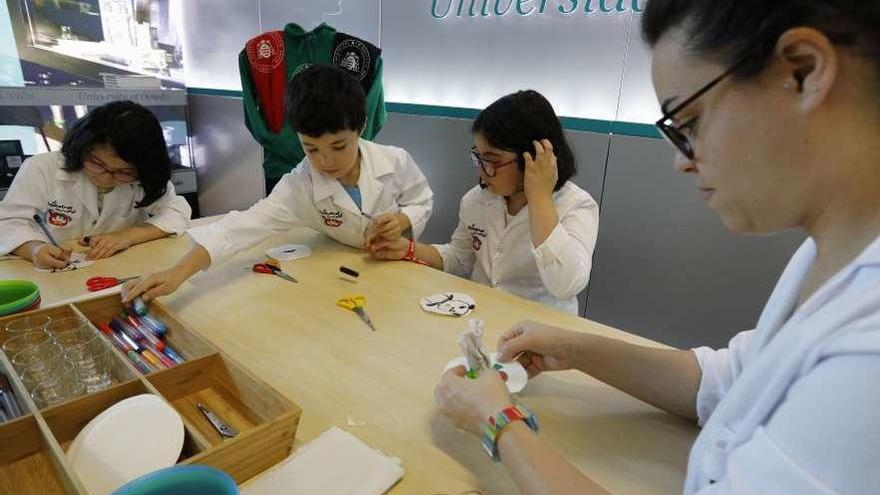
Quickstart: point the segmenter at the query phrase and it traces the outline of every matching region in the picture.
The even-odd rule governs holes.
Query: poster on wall
[[[20,62],[24,86],[79,86],[118,89],[147,89],[180,88],[184,86],[182,0],[0,0],[6,2],[6,12]]]

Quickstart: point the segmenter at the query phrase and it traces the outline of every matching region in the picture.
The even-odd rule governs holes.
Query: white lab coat
[[[361,156],[361,169],[358,184],[362,200],[363,214],[338,180],[328,177],[313,169],[307,157],[291,172],[284,175],[268,197],[243,212],[232,211],[219,221],[203,227],[193,228],[188,232],[192,239],[208,251],[213,265],[224,261],[238,252],[258,243],[270,235],[297,227],[307,227],[322,232],[340,242],[358,248],[363,248],[364,233],[371,221],[363,213],[375,217],[384,213],[405,213],[411,221],[413,236],[418,237],[422,232],[432,211],[433,195],[425,177],[409,154],[403,149],[374,143],[361,139],[359,145]]]
[[[685,488],[685,494],[798,494],[876,494],[880,483],[880,421],[877,417],[880,404],[880,238],[810,297],[798,310],[793,309],[817,254],[815,242],[811,238],[802,245],[787,266],[760,317],[756,329],[735,335],[725,350],[694,349],[703,373],[696,402],[699,419],[703,429],[692,448]]]
[[[0,206],[0,254],[9,253],[27,241],[36,240],[50,242],[32,218],[36,212],[46,213],[46,225],[54,238],[60,243],[90,235],[113,232],[148,222],[166,233],[182,234],[188,226],[192,210],[184,198],[176,195],[173,184],[169,181],[164,195],[147,207],[136,209],[135,204],[145,195],[139,182],[118,185],[104,197],[102,213],[98,213],[97,188],[82,171],[70,172],[63,170],[64,158],[59,150],[34,156],[23,163]]]
[[[524,298],[544,303],[571,314],[578,313],[577,294],[586,288],[590,275],[593,253],[597,237],[599,207],[588,193],[571,182],[566,182],[552,197],[560,221],[550,235],[540,246],[535,247],[532,242],[528,207],[524,208],[507,223],[505,199],[477,185],[466,194],[461,201],[458,225],[449,244],[435,246],[441,255],[445,271],[506,291]]]

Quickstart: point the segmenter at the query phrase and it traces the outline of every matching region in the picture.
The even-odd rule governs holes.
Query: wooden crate
[[[145,376],[117,349],[105,341],[114,354],[113,383],[108,389],[38,410],[12,368],[10,360],[0,352],[0,370],[9,378],[24,416],[0,425],[0,492],[19,495],[40,494],[65,494],[88,495],[77,475],[70,467],[65,454],[67,447],[87,423],[107,408],[126,398],[146,393],[159,395],[180,413],[185,429],[184,449],[177,463],[209,465],[225,471],[240,484],[290,455],[301,412],[299,407],[184,325],[160,303],[154,301],[150,307],[151,314],[169,326],[165,340],[187,361],[172,368],[153,372]],[[103,323],[123,310],[117,294],[31,312],[55,317],[83,315],[94,324]],[[222,438],[194,405],[198,402],[205,404],[239,432],[235,438]],[[0,318],[0,343],[6,341],[5,324],[19,315]]]

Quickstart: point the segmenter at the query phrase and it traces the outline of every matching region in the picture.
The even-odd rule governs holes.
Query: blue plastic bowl
[[[184,465],[170,467],[146,474],[127,483],[112,493],[112,495],[238,495],[239,491],[235,481],[224,472],[211,467],[199,465]]]

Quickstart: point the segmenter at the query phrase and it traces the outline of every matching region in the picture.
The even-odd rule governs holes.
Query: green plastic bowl
[[[33,308],[40,298],[40,294],[38,286],[33,282],[22,280],[0,280],[0,316],[4,316]]]

